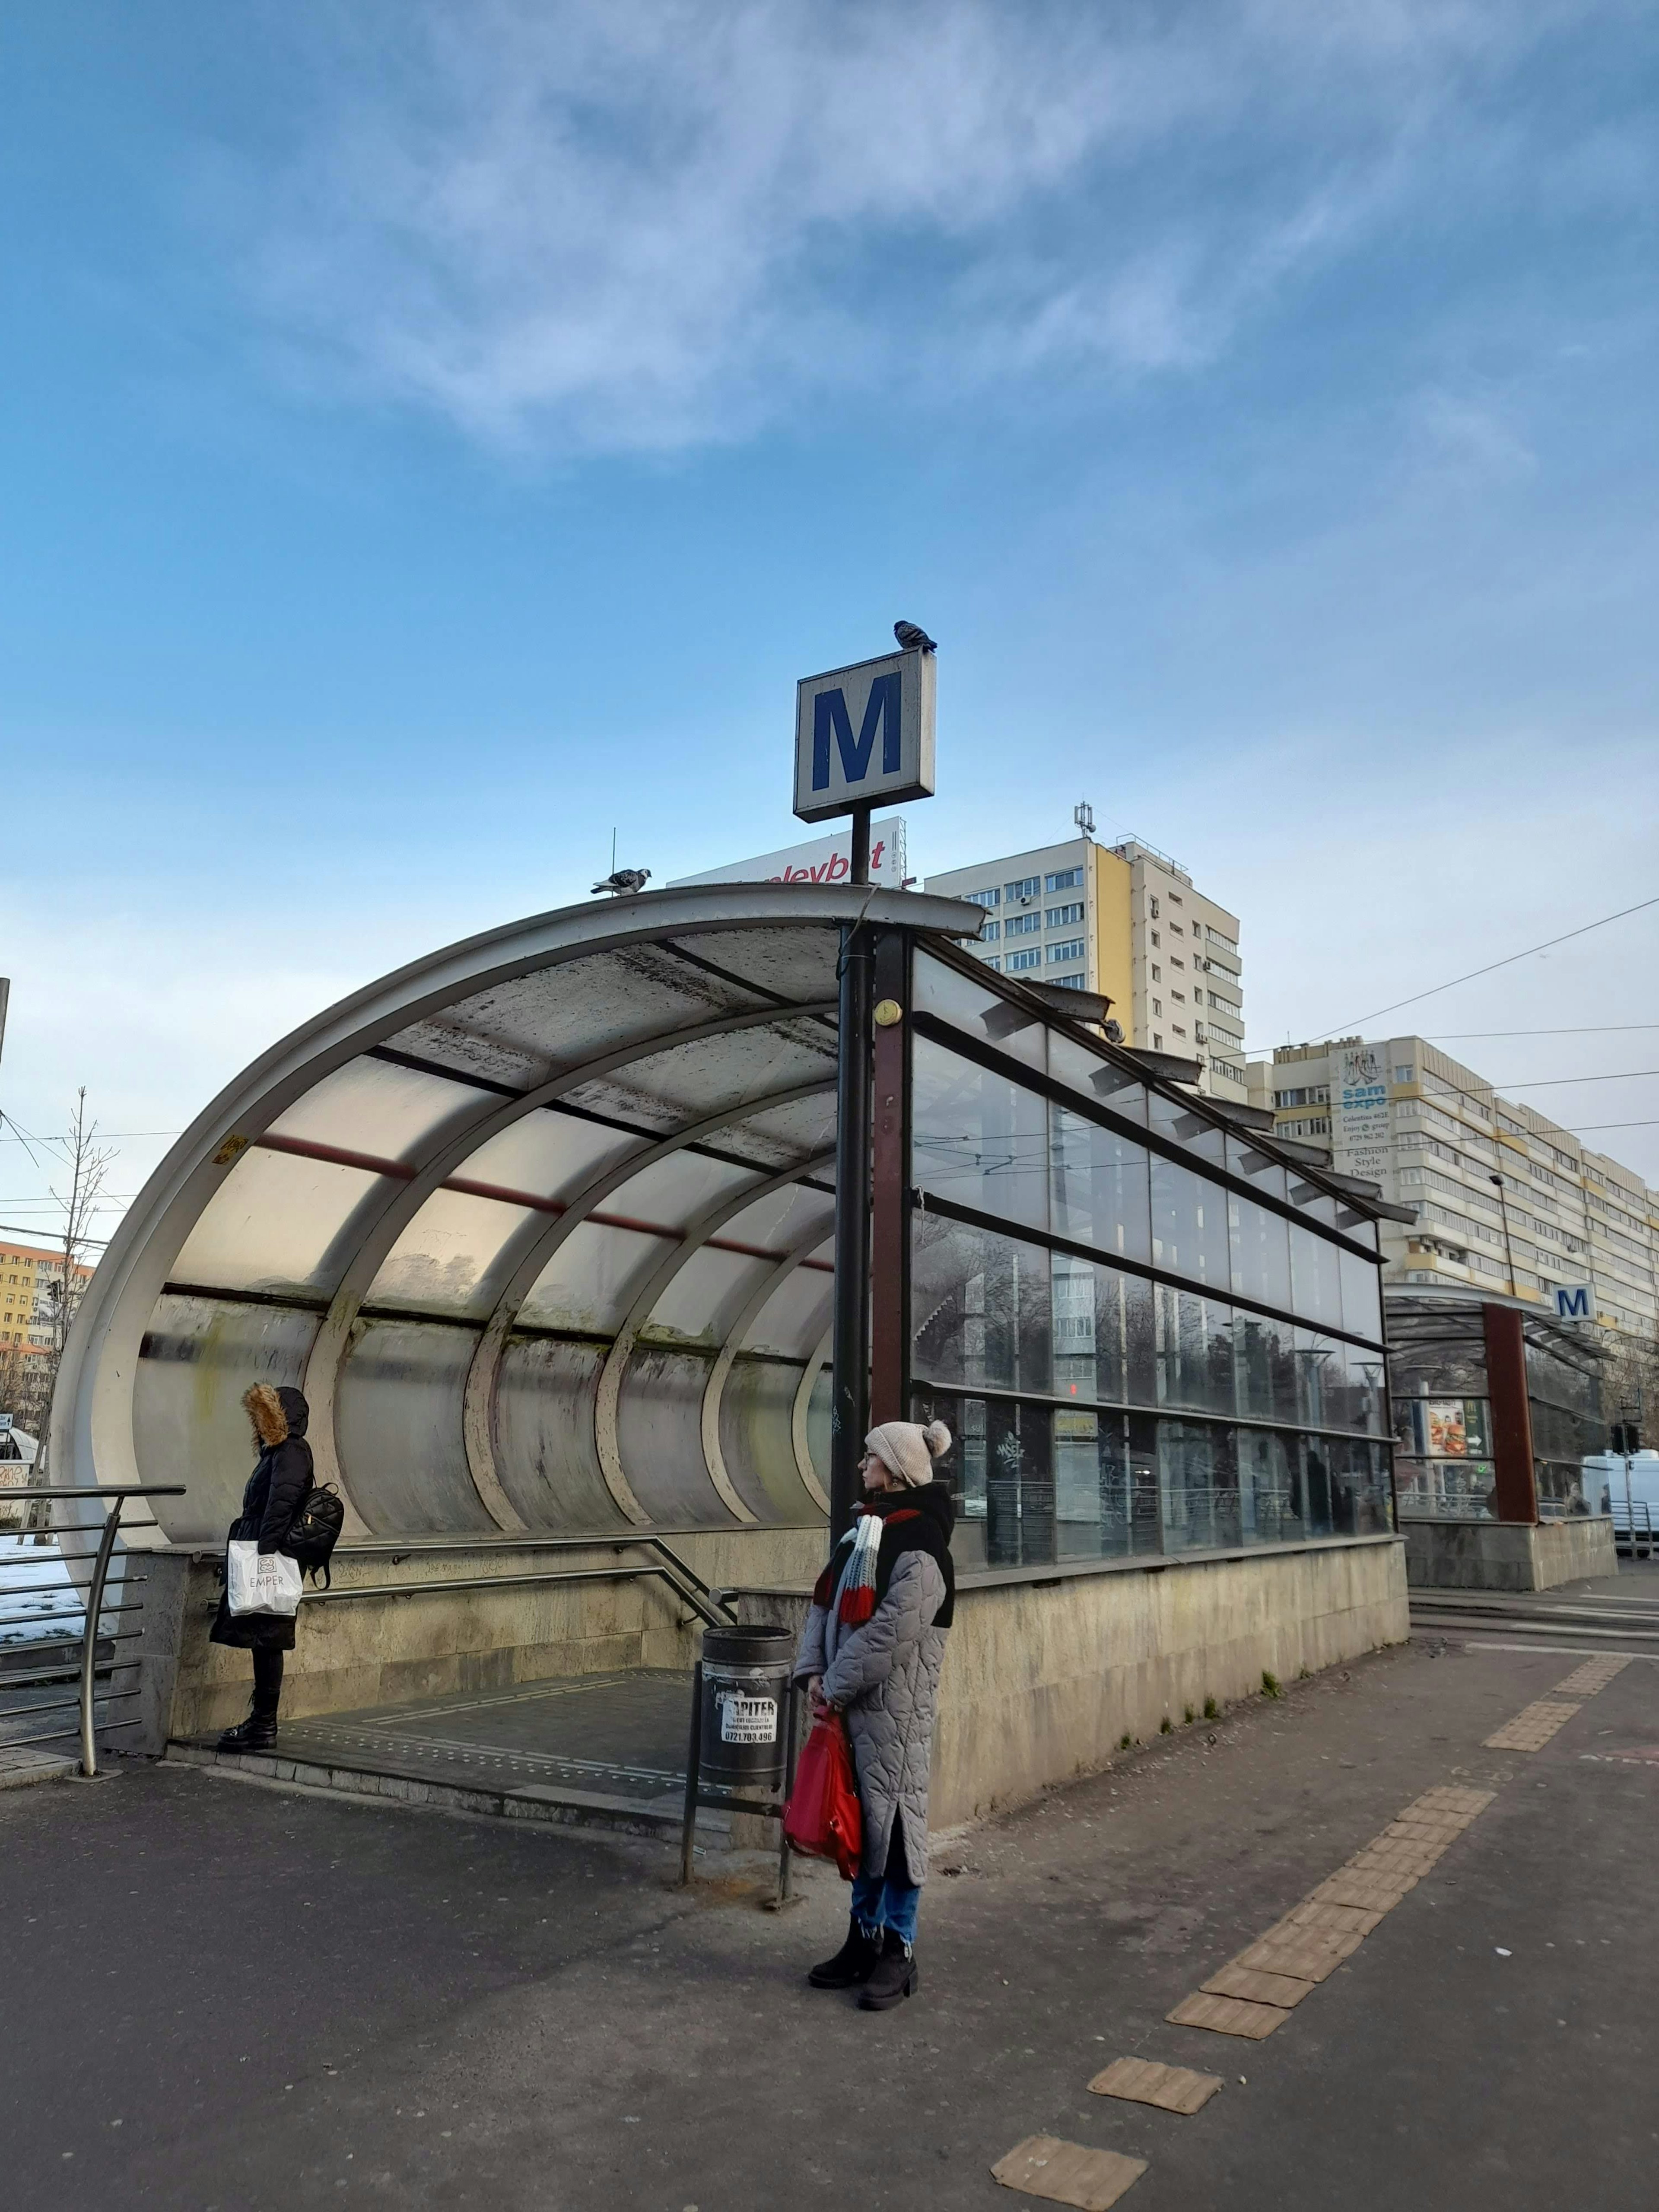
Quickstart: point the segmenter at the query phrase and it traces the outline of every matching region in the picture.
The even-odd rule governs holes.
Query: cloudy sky
[[[85,0],[1,24],[0,815],[6,834],[0,970],[14,978],[0,1108],[51,1133],[81,1082],[108,1132],[173,1132],[275,1034],[398,961],[493,921],[582,897],[611,851],[667,878],[786,842],[793,678],[880,648],[901,614],[941,639],[939,797],[912,811],[912,863],[924,872],[1065,834],[1075,801],[1172,853],[1242,918],[1253,1043],[1311,1036],[1659,891],[1655,798],[1659,15],[1633,0],[1115,0],[1115,5],[834,0]],[[1659,1061],[1659,907],[1388,1018],[1441,1036],[1478,1068],[1658,1176]],[[50,1167],[0,1144],[0,1223],[49,1221]],[[134,1191],[163,1139],[122,1135],[112,1190]]]

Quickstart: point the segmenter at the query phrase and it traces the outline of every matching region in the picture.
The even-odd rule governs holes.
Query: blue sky
[[[175,1130],[274,1033],[424,946],[584,894],[611,850],[665,878],[787,842],[793,679],[880,647],[901,613],[940,638],[940,796],[911,812],[913,864],[933,869],[1064,834],[1075,800],[1172,852],[1243,918],[1253,1042],[1305,1036],[1659,890],[1655,836],[1656,15],[1642,5],[1258,0],[1151,6],[672,4],[80,4],[0,25],[0,817],[27,870],[0,911],[0,968],[15,980],[0,1106],[48,1130],[80,1081],[108,1130]],[[1445,1034],[1656,1019],[1659,909],[1393,1019]],[[1659,1029],[1455,1046],[1500,1081],[1659,1066]],[[1659,1116],[1659,1079],[1522,1093],[1576,1126]],[[0,1146],[0,1220],[29,1220],[47,1179]],[[1659,1183],[1659,1128],[1602,1139]],[[129,1141],[112,1186],[129,1192],[162,1146]]]

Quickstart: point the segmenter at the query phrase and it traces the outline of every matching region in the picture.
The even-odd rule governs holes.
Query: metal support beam
[[[872,1146],[871,1255],[871,1417],[873,1424],[909,1418],[909,1066],[910,941],[908,933],[889,930],[878,933],[874,951],[874,997],[884,1018],[873,1023]]]
[[[1522,1311],[1513,1307],[1483,1303],[1481,1310],[1492,1435],[1496,1517],[1501,1521],[1535,1525],[1539,1518],[1535,1464],[1528,1385]]]
[[[870,1178],[871,1175],[870,1085],[872,933],[861,921],[842,927],[839,964],[836,1254],[830,1473],[830,1540],[833,1545],[851,1522],[869,1411]],[[869,809],[860,808],[854,817],[854,880],[868,884]]]

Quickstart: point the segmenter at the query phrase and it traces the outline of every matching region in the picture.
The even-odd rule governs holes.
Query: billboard
[[[1332,1128],[1334,1164],[1340,1170],[1389,1186],[1391,1162],[1388,1085],[1383,1048],[1364,1044],[1340,1048],[1332,1085]]]
[[[781,882],[844,883],[850,878],[852,830],[850,824],[835,834],[673,881],[667,888],[718,883]],[[871,825],[871,881],[885,888],[902,889],[907,872],[906,825],[904,817],[896,815]]]

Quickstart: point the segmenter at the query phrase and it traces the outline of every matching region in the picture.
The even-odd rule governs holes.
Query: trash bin
[[[702,1639],[700,1766],[702,1790],[757,1796],[778,1796],[784,1789],[787,1747],[787,1701],[795,1640],[787,1631],[757,1626],[706,1627]]]

